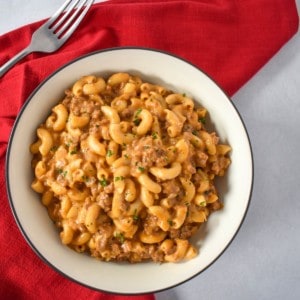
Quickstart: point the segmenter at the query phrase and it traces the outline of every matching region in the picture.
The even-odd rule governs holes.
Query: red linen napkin
[[[1,99],[0,110],[0,205],[0,299],[129,299],[133,297],[111,295],[94,291],[70,281],[54,271],[38,258],[24,240],[15,223],[6,196],[4,170],[6,147],[13,122],[23,103],[30,94],[44,78],[66,62],[88,52],[115,46],[139,46],[155,48],[172,52],[192,62],[210,75],[231,95],[249,79],[295,34],[298,28],[298,16],[294,0],[246,0],[242,1],[224,0],[173,1],[112,1],[95,5],[71,38],[58,52],[50,54],[35,53],[26,58],[7,73],[0,81],[0,95]],[[33,31],[43,23],[37,22],[8,33],[0,37],[0,66],[28,44]],[[134,297],[136,299],[154,299],[153,295]],[[21,151],[28,151],[26,146]]]

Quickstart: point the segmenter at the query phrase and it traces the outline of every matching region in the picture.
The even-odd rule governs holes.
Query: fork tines
[[[72,32],[74,27],[76,27],[85,15],[92,4],[93,4],[94,0],[67,0],[51,18],[47,21],[48,29],[52,31],[58,38],[62,38],[70,32]]]

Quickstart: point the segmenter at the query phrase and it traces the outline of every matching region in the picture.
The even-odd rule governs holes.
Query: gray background
[[[207,270],[195,278],[175,288],[156,294],[156,299],[160,300],[239,299],[300,299],[300,198],[299,194],[300,190],[300,127],[300,33],[286,44],[278,54],[243,87],[234,95],[233,100],[245,123],[250,137],[253,149],[255,170],[254,188],[251,204],[245,221],[238,235],[225,253]],[[46,1],[34,0],[0,0],[0,35],[20,26],[48,17],[60,6],[63,0],[50,0]],[[297,0],[298,12],[300,8],[300,0]]]

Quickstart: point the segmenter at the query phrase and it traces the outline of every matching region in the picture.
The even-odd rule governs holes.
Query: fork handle
[[[28,47],[21,51],[13,57],[3,65],[0,68],[0,77],[1,77],[13,66],[23,58],[29,54],[32,53],[32,50]]]

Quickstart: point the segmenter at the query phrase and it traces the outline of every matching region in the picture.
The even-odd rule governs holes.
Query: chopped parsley
[[[137,109],[135,116],[136,117],[137,117],[141,114],[142,110],[142,108],[138,108],[140,109]]]
[[[198,134],[197,130],[193,130],[192,133],[193,135],[197,136]]]
[[[141,121],[142,120],[137,117],[141,114],[142,111],[142,108],[140,108],[136,111],[133,122],[137,127],[140,123]]]
[[[136,119],[133,120],[133,123],[137,126],[141,123],[141,119],[136,118]]]
[[[110,157],[114,154],[111,149],[108,149],[107,153],[107,157]]]
[[[119,240],[119,242],[123,244],[125,240],[124,234],[122,233],[115,233],[115,237]]]
[[[66,176],[68,172],[63,170],[64,169],[56,169],[56,171],[58,174],[64,176],[62,177],[66,177]]]
[[[144,172],[145,170],[145,168],[141,166],[139,166],[138,169],[140,172]]]
[[[114,177],[114,180],[115,182],[120,181],[126,179],[122,176],[116,176],[118,177]]]
[[[205,117],[201,117],[197,120],[201,123],[204,124],[206,124],[206,120]]]
[[[58,174],[62,174],[63,173],[63,169],[56,169],[56,170]]]
[[[78,151],[77,148],[75,148],[71,151],[70,152],[71,155],[77,154]]]
[[[54,146],[52,147],[51,147],[50,151],[53,152],[55,152],[58,148],[58,146]]]
[[[99,180],[99,182],[102,187],[106,187],[108,184],[107,180],[105,178],[101,178],[103,179]]]
[[[152,138],[155,139],[159,138],[158,137],[158,136],[157,132],[153,132],[152,134]]]
[[[170,219],[168,219],[168,222],[171,227],[173,224],[174,224],[172,220]]]
[[[90,178],[88,176],[84,175],[81,177],[83,181],[88,182],[89,182]]]
[[[136,208],[134,212],[133,219],[134,221],[138,221],[139,219],[139,217],[137,213],[137,209]]]

